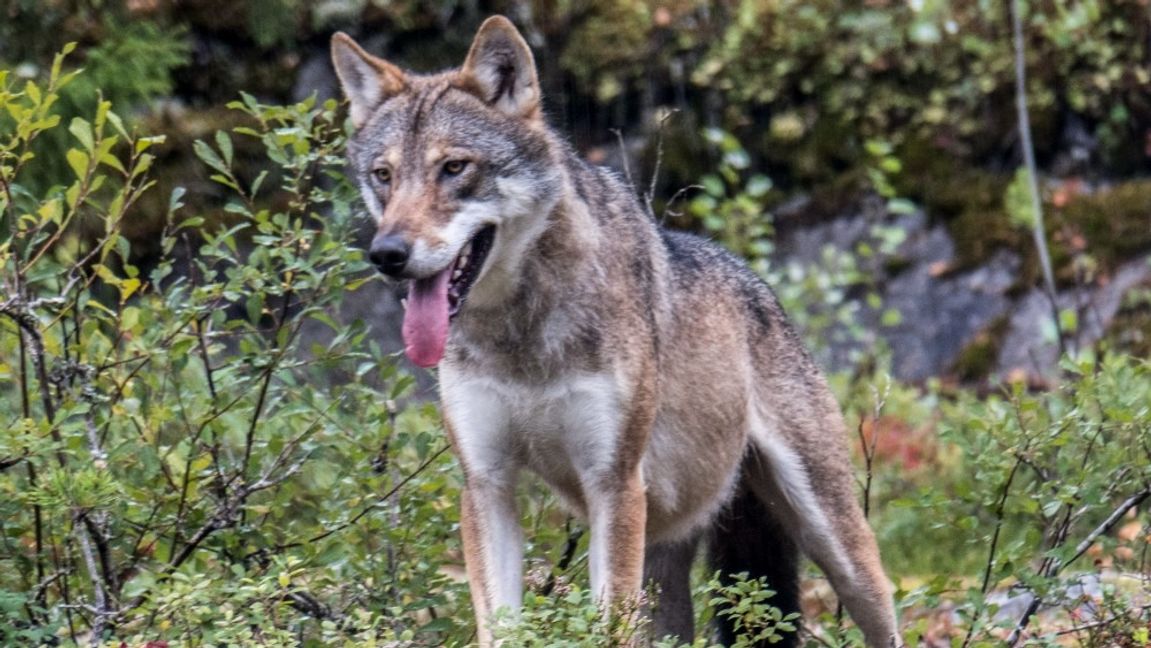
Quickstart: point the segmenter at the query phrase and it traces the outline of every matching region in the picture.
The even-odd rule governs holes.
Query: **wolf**
[[[898,643],[891,589],[872,533],[858,504],[840,408],[768,286],[731,254],[701,238],[660,228],[617,173],[585,163],[544,118],[533,52],[510,21],[497,15],[482,24],[461,67],[435,74],[413,74],[368,53],[343,32],[332,37],[333,63],[350,108],[349,169],[378,228],[367,255],[382,273],[409,283],[402,329],[406,356],[417,365],[437,368],[445,429],[464,473],[460,526],[480,646],[494,646],[490,617],[499,608],[519,609],[523,592],[523,541],[514,491],[521,472],[535,472],[588,524],[590,588],[605,606],[630,599],[651,583],[661,592],[652,613],[655,634],[693,637],[689,569],[699,543],[707,538],[713,563],[726,574],[766,575],[780,594],[772,603],[796,610],[799,551],[820,566],[871,647],[889,647]]]

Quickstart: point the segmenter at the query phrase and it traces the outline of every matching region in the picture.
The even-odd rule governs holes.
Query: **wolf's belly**
[[[727,501],[734,486],[746,445],[746,433],[742,427],[719,428],[691,426],[692,421],[657,422],[644,457],[643,468],[648,504],[647,530],[650,541],[672,541],[686,538],[707,524]]]
[[[589,501],[613,495],[618,454],[624,446],[625,422],[632,404],[611,373],[580,373],[546,385],[527,385],[495,380],[489,377],[464,377],[440,370],[446,410],[450,413],[462,459],[479,475],[501,472],[514,465],[538,474],[579,516],[587,518]],[[665,392],[643,454],[641,466],[648,502],[647,531],[652,540],[683,538],[705,524],[727,500],[746,447],[746,406],[737,389],[728,389],[724,397],[701,400],[686,393]]]
[[[668,541],[686,538],[706,525],[727,501],[737,479],[746,444],[744,421],[716,421],[714,426],[699,427],[696,420],[680,418],[674,421],[658,421],[648,440],[641,466],[647,499],[647,534],[650,541]],[[607,439],[595,439],[594,426],[562,429],[538,418],[533,430],[523,430],[526,465],[556,492],[573,512],[586,519],[588,497],[603,496],[586,488],[598,467],[587,459],[596,454],[595,445]],[[609,455],[611,447],[602,447],[599,452]]]

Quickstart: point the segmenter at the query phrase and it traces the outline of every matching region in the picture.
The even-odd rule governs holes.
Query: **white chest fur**
[[[594,488],[596,481],[610,471],[619,444],[626,400],[616,376],[605,373],[574,373],[543,385],[526,385],[483,375],[465,374],[443,365],[440,378],[444,410],[454,429],[456,449],[469,472],[469,478],[505,486],[512,484],[519,470],[525,467],[537,473],[569,499]],[[574,486],[580,493],[569,492]]]

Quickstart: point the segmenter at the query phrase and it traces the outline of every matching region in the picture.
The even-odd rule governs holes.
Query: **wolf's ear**
[[[533,55],[526,42],[510,21],[502,16],[493,16],[483,23],[476,36],[461,70],[461,84],[491,106],[509,115],[530,118],[539,117],[540,92]]]
[[[331,54],[334,67],[344,92],[350,103],[350,116],[355,127],[360,129],[370,116],[373,110],[389,97],[402,92],[408,85],[403,71],[391,64],[366,52],[350,37],[342,32],[337,32],[331,39]]]

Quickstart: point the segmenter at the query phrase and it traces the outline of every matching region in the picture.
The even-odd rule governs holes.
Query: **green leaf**
[[[25,93],[28,97],[33,105],[38,106],[42,103],[42,97],[40,89],[33,81],[27,81],[25,85]]]
[[[194,151],[201,160],[214,169],[224,174],[229,174],[229,169],[224,163],[219,156],[211,147],[201,140],[196,140],[193,145]]]
[[[170,194],[168,205],[168,212],[172,213],[184,206],[182,199],[186,192],[185,187],[175,187]]]
[[[217,131],[215,134],[215,140],[219,149],[222,153],[224,162],[230,167],[232,163],[233,151],[232,143],[228,135],[223,131]]]
[[[84,150],[90,152],[94,150],[95,146],[91,125],[85,120],[79,117],[74,117],[69,126],[69,132],[73,134],[80,142],[84,146]]]
[[[1026,168],[1020,167],[1008,187],[1004,197],[1004,206],[1010,221],[1015,226],[1025,228],[1033,228],[1036,221],[1035,206],[1031,200],[1030,186],[1031,178]]]
[[[750,167],[750,157],[746,151],[741,148],[725,152],[724,159],[725,163],[735,169],[742,170]]]
[[[166,136],[162,135],[156,135],[158,136],[141,137],[136,140],[134,146],[135,153],[138,154],[155,145],[163,144],[166,140]]]
[[[1078,331],[1078,313],[1073,309],[1062,309],[1059,313],[1060,327],[1064,333],[1072,333]]]
[[[125,278],[119,286],[121,302],[125,302],[129,298],[138,290],[141,285],[141,281],[136,278]]]
[[[126,140],[130,140],[130,136],[124,126],[121,118],[116,113],[109,110],[106,115],[108,122],[110,122],[118,134]]]
[[[750,179],[747,184],[745,190],[749,195],[755,198],[759,198],[767,194],[771,189],[773,184],[770,178],[761,174],[757,174]]]
[[[69,149],[66,154],[66,160],[78,179],[82,180],[86,177],[90,159],[86,153],[76,149]]]
[[[887,209],[890,213],[898,215],[907,215],[915,213],[917,210],[915,203],[905,198],[893,198],[887,201]]]
[[[99,159],[100,162],[126,175],[127,172],[120,160],[116,156],[111,153],[103,153]]]
[[[705,191],[710,195],[716,197],[723,197],[725,194],[725,187],[723,181],[717,176],[713,174],[707,174],[701,178],[701,183]]]

